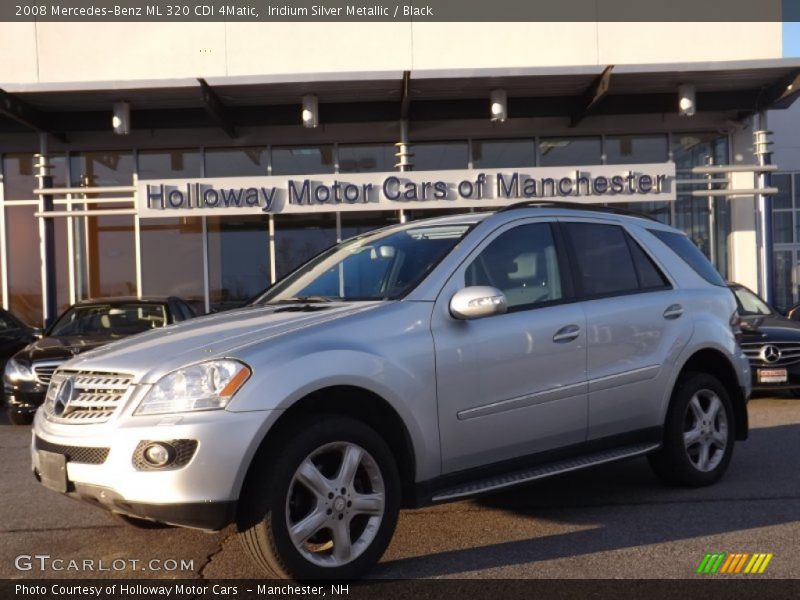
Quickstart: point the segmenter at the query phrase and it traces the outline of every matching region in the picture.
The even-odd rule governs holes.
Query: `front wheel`
[[[367,425],[349,417],[329,416],[304,422],[285,438],[285,442],[256,458],[241,505],[240,523],[241,535],[246,550],[267,575],[304,579],[350,580],[360,577],[378,561],[388,545],[396,525],[400,503],[400,480],[394,459],[385,441]]]
[[[652,468],[659,477],[669,483],[697,487],[713,484],[723,475],[732,457],[735,435],[735,426],[731,401],[725,388],[713,375],[689,372],[680,376],[676,385],[666,419],[662,449],[648,457]]]

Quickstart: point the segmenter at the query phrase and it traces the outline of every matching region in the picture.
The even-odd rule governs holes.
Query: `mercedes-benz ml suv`
[[[379,560],[391,538],[401,508],[460,499],[615,460],[646,455],[658,476],[671,483],[693,486],[709,485],[721,477],[730,462],[735,441],[748,437],[746,404],[751,384],[748,362],[736,342],[738,322],[734,297],[717,272],[683,233],[651,220],[606,211],[535,204],[519,204],[493,214],[471,214],[405,223],[350,239],[317,256],[268,290],[248,307],[149,332],[83,354],[61,366],[52,377],[45,404],[36,414],[31,450],[34,474],[45,485],[128,517],[212,530],[236,523],[246,548],[267,576],[338,579],[357,578]]]

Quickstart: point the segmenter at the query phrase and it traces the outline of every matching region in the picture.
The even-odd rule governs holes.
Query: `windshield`
[[[257,305],[304,301],[361,300],[391,299],[401,297],[415,286],[462,238],[471,226],[467,224],[421,226],[403,230],[385,230],[346,241],[319,255],[282,280],[253,302]]]
[[[154,328],[166,326],[167,322],[167,315],[164,305],[148,303],[132,303],[120,305],[94,305],[73,307],[63,314],[48,333],[49,336],[74,336],[79,335],[121,337],[138,333]]]
[[[738,302],[741,314],[746,315],[768,315],[773,314],[773,310],[760,298],[754,293],[748,289],[738,286],[733,288]]]

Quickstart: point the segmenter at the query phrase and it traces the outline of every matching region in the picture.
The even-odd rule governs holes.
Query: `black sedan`
[[[737,300],[742,336],[741,345],[751,364],[753,387],[753,391],[769,391],[786,390],[796,396],[800,396],[800,322],[792,320],[782,315],[749,289],[739,284],[729,284]]]
[[[41,332],[30,327],[25,324],[6,310],[0,308],[0,372],[2,372],[6,362],[18,351],[26,346],[37,338],[41,336]]]
[[[195,317],[195,313],[188,304],[179,298],[164,298],[118,298],[81,301],[67,309],[44,334],[41,338],[18,351],[6,364],[3,379],[9,420],[15,424],[30,424],[37,408],[43,403],[51,376],[57,367],[77,354],[121,338]]]

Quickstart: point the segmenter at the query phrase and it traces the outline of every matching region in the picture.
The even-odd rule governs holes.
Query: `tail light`
[[[737,344],[741,344],[743,336],[741,326],[741,319],[738,312],[737,308],[732,314],[729,321],[730,326]]]

